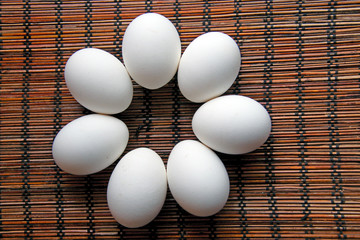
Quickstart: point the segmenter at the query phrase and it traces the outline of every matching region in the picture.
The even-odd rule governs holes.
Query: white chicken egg
[[[124,122],[114,117],[100,114],[90,114],[73,120],[62,128],[54,139],[52,149],[53,157],[56,164],[64,171],[76,175],[86,175],[95,173],[100,171],[111,165],[114,161],[118,159],[125,149],[127,145],[129,137],[129,132],[127,127]]]
[[[226,95],[211,100],[203,104],[194,114],[192,122],[192,129],[198,139],[203,143],[214,150],[222,153],[231,154],[244,154],[255,150],[265,143],[270,134],[271,128],[271,119],[266,109],[258,102],[248,97],[236,95]]]
[[[126,154],[119,162],[113,171],[108,184],[107,193],[107,201],[111,213],[118,223],[129,228],[136,228],[144,226],[153,220],[159,213],[165,201],[167,190],[167,180],[165,166],[160,156],[155,152],[148,148],[137,148]]]
[[[240,69],[241,59],[240,51],[236,43],[231,37],[224,33],[218,32],[209,32],[201,35],[191,42],[184,52],[179,63],[178,74],[178,83],[180,90],[184,97],[193,102],[204,102],[225,93],[231,86],[237,77]]]
[[[171,80],[176,73],[181,54],[181,44],[178,32],[172,23],[165,16],[155,13],[145,13],[135,18],[128,26],[124,34],[122,45],[122,52],[125,66],[133,80],[144,88],[151,89],[157,89],[163,86]]]
[[[131,80],[123,64],[113,55],[103,50],[95,48],[86,48],[77,51],[71,55],[66,64],[64,73],[67,87],[74,98],[83,106],[88,109],[97,113],[110,114],[114,114],[119,113],[128,108],[131,103],[133,95],[133,88]]]
[[[175,145],[170,154],[167,164],[167,171],[169,188],[174,198],[181,207],[193,215],[202,217],[216,214],[223,208],[227,201],[229,193],[229,178],[225,166],[217,155],[209,148],[197,141],[193,140],[184,140]]]

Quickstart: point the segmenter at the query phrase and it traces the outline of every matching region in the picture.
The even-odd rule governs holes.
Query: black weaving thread
[[[242,178],[242,169],[240,165],[238,165],[237,170],[237,176],[238,182],[237,187],[239,196],[238,198],[240,211],[240,215],[241,227],[240,225],[242,235],[241,239],[244,240],[248,240],[251,238],[247,237],[248,232],[247,227],[248,227],[246,214],[247,214],[246,208],[246,204],[244,194]],[[241,13],[241,5],[242,7],[241,1],[234,1],[235,24],[236,31],[236,35],[235,40],[238,46],[241,46],[240,38],[240,33],[242,33],[241,24],[240,20],[241,20],[239,13]],[[238,94],[240,93],[239,84],[239,76],[235,84],[235,88],[233,94]]]
[[[147,12],[151,12],[152,10],[152,0],[145,0],[145,6],[146,4],[145,9]]]
[[[0,83],[3,83],[2,82],[2,76],[3,72],[2,61],[3,61],[2,54],[3,47],[2,34],[2,23],[1,19],[2,15],[2,4],[0,1]],[[2,239],[2,234],[3,230],[2,225],[3,227],[2,216],[2,209],[0,206],[0,239]],[[1,189],[2,191],[1,185],[1,181],[0,183],[0,202],[1,200],[2,193]],[[0,101],[0,110],[2,106]],[[1,125],[1,119],[0,121],[0,127]],[[1,84],[0,85],[0,91],[1,89]],[[1,135],[1,131],[0,133]],[[1,162],[1,158],[0,160]]]
[[[339,152],[339,146],[337,143],[339,140],[339,136],[337,124],[337,116],[336,112],[337,108],[336,99],[336,91],[338,71],[338,60],[334,58],[337,54],[336,39],[336,32],[335,28],[336,22],[336,8],[335,10],[336,1],[332,0],[329,3],[329,10],[328,21],[329,19],[327,34],[327,46],[328,66],[328,99],[329,101],[327,110],[330,112],[328,121],[330,133],[329,134],[330,139],[329,150],[330,148],[331,173],[333,188],[331,203],[335,205],[332,210],[335,212],[334,217],[335,217],[338,234],[338,239],[347,239],[347,235],[343,233],[347,230],[346,229],[342,206],[345,202],[343,194],[341,170],[341,164],[340,166],[341,158]]]
[[[242,235],[241,239],[243,240],[247,240],[251,239],[246,235],[249,233],[247,229],[247,227],[248,227],[246,214],[247,214],[246,208],[247,206],[245,200],[244,192],[243,187],[242,177],[243,173],[242,168],[239,164],[236,171],[238,177],[237,178],[237,187],[239,196],[238,198],[240,211],[241,219],[240,217],[241,225],[240,227]]]
[[[202,25],[203,23],[203,31],[206,32],[210,32],[211,19],[210,12],[210,4],[208,0],[204,0],[203,8],[204,6],[203,13],[204,13],[203,20]]]
[[[263,88],[265,89],[264,95],[264,99],[265,107],[271,116],[271,96],[272,74],[273,68],[272,70],[274,56],[273,33],[273,0],[266,0],[265,25],[265,57],[266,61],[265,63]],[[266,166],[266,176],[265,181],[267,185],[266,188],[268,199],[270,213],[272,238],[281,238],[280,229],[278,219],[278,213],[276,195],[276,190],[274,184],[276,183],[275,178],[273,162],[273,148],[271,144],[271,134],[269,138],[264,145],[265,149],[265,160],[268,164]]]
[[[89,233],[88,239],[95,239],[95,231],[94,224],[95,226],[94,219],[94,212],[93,208],[94,206],[93,201],[92,180],[91,176],[87,175],[89,176],[86,176],[86,183],[85,188],[87,201],[86,203],[87,211],[88,217],[87,215],[88,224],[89,228],[87,229],[88,235]]]
[[[54,95],[55,93],[54,102],[55,106],[54,110],[55,114],[54,119],[54,134],[56,135],[61,128],[62,117],[61,110],[61,91],[62,83],[61,85],[62,73],[62,61],[63,57],[62,54],[62,50],[61,50],[63,46],[62,41],[62,21],[61,17],[62,15],[61,11],[62,9],[61,4],[61,0],[57,0],[56,3],[56,67],[55,90]],[[59,167],[55,166],[56,172],[56,199],[57,232],[57,237],[62,240],[64,236],[64,216],[63,211],[64,213],[63,202],[63,196],[61,184],[62,184],[62,175]]]
[[[185,223],[183,211],[179,205],[177,205],[178,208],[177,213],[178,219],[177,223],[179,230],[178,232],[179,236],[179,240],[185,240],[187,239],[186,234],[187,234],[185,230]]]
[[[149,132],[151,127],[152,119],[151,107],[152,103],[150,93],[152,92],[148,89],[144,88],[144,102],[145,108],[143,114],[144,112],[144,121],[143,121],[145,128],[146,132]],[[150,235],[149,234],[150,239],[152,239],[156,240],[158,236],[157,235],[158,230],[157,229],[155,224],[150,224],[148,228]],[[145,8],[146,12],[151,12],[153,8],[152,5],[152,1],[150,0],[146,0],[145,3]],[[146,134],[145,143],[145,144],[149,144],[150,143],[150,139],[149,134]]]
[[[300,186],[302,187],[301,191],[303,195],[301,197],[302,202],[302,207],[304,207],[302,221],[304,225],[305,234],[313,234],[312,218],[310,217],[311,213],[309,200],[310,200],[308,187],[309,185],[307,181],[308,177],[307,175],[308,171],[306,167],[308,164],[306,159],[307,155],[305,136],[306,132],[303,119],[304,114],[304,110],[303,105],[306,102],[303,98],[305,94],[303,92],[304,88],[303,83],[303,63],[304,59],[303,54],[304,54],[303,47],[304,40],[303,39],[303,33],[305,30],[302,19],[304,8],[303,4],[303,0],[297,1],[298,7],[297,6],[298,13],[296,22],[297,26],[297,41],[298,49],[297,54],[298,54],[296,67],[297,69],[297,95],[298,99],[296,100],[297,106],[296,110],[297,110],[296,114],[297,118],[295,119],[296,123],[297,133],[299,134],[298,143],[299,148],[300,146],[298,157],[299,155],[300,160],[299,164],[301,167],[300,171],[301,175],[301,181]],[[306,237],[306,239],[314,239],[310,238]]]
[[[180,134],[180,125],[179,121],[180,107],[179,99],[180,94],[177,81],[177,77],[175,77],[176,82],[173,88],[173,116],[173,130],[174,132],[173,137],[173,141],[174,145],[178,143],[179,142]],[[179,231],[178,232],[179,236],[179,240],[186,240],[187,238],[186,239],[185,222],[184,217],[181,209],[179,205],[177,205],[177,217],[178,215],[177,223]],[[180,36],[181,36],[180,29],[181,29],[180,20],[180,15],[181,17],[180,10],[181,10],[179,1],[175,0],[174,7],[175,15],[175,20],[174,24]]]
[[[156,240],[158,239],[157,228],[153,225],[155,225],[154,223],[150,223],[147,228],[149,231],[149,237],[148,239]]]
[[[115,47],[115,53],[114,55],[119,59],[121,59],[121,51],[122,53],[121,44],[121,39],[122,33],[121,28],[122,24],[121,11],[121,0],[114,0],[115,4],[116,2],[115,15],[114,24],[115,30],[114,28],[115,34],[115,39],[114,43]]]
[[[62,75],[62,59],[63,61],[62,49],[63,45],[62,40],[63,40],[62,35],[62,18],[61,20],[62,13],[61,0],[57,0],[56,3],[56,64],[57,68],[55,70],[56,77],[55,80],[55,95],[54,100],[55,106],[54,110],[55,114],[54,124],[55,122],[55,135],[61,128],[61,121],[62,123],[61,116],[62,118],[61,109],[61,99],[62,101],[61,93],[62,83],[61,85]]]
[[[203,8],[203,12],[204,14],[202,23],[203,27],[203,32],[210,32],[211,28],[210,29],[211,23],[210,8],[210,4],[208,0],[204,0]],[[213,217],[210,217],[209,235],[209,239],[216,239],[216,229]]]
[[[29,82],[31,74],[30,70],[31,68],[31,56],[30,37],[31,39],[30,19],[31,7],[29,1],[24,0],[23,10],[24,18],[24,30],[25,38],[23,54],[25,58],[24,61],[23,75],[22,104],[23,102],[22,111],[23,109],[22,115],[23,125],[22,134],[22,150],[23,148],[22,161],[23,191],[22,196],[24,204],[23,207],[24,208],[25,234],[24,239],[31,239],[33,231],[31,221],[32,221],[31,214],[30,193],[29,174],[30,176],[29,169],[30,156],[29,153],[29,144],[28,140],[29,136],[29,128],[28,130],[29,122],[29,86]]]
[[[179,115],[180,111],[179,110],[180,106],[179,99],[179,95],[180,95],[177,81],[177,77],[175,77],[176,83],[174,84],[173,91],[173,123],[173,129],[174,135],[173,133],[174,144],[178,143],[179,139],[180,128],[179,125]],[[174,4],[175,15],[175,20],[174,24],[180,35],[180,31],[181,27],[179,23],[180,23],[180,12],[179,14],[180,8],[179,4],[180,5],[178,0],[176,0]]]
[[[144,115],[144,119],[143,121],[146,132],[148,132],[150,129],[151,124],[152,120],[151,121],[152,116],[151,111],[151,99],[150,92],[152,92],[148,89],[144,88],[144,104],[145,108],[143,111]],[[152,1],[150,0],[146,0],[145,3],[145,9],[147,12],[151,12],[152,8]],[[149,144],[149,137],[147,134],[146,137],[145,143],[148,144]]]
[[[86,43],[86,47],[91,47],[91,45],[92,39],[91,41],[92,35],[92,22],[91,18],[92,14],[92,5],[91,0],[87,0],[85,4],[86,18],[86,31],[85,35],[86,39],[85,38]]]
[[[88,227],[87,231],[88,235],[88,239],[95,239],[95,230],[94,215],[94,211],[93,206],[94,208],[93,199],[92,178],[89,174],[85,179],[85,184],[86,202]],[[92,8],[92,4],[90,0],[87,0],[85,4],[86,18],[86,27],[85,25],[86,32],[85,37],[86,35],[86,39],[85,39],[87,48],[92,46],[92,28],[91,23],[92,25],[91,16]],[[91,113],[87,108],[83,108],[83,112],[85,115]]]
[[[144,94],[144,104],[145,108],[143,111],[144,115],[144,119],[143,122],[146,132],[149,132],[151,127],[152,119],[151,121],[152,116],[151,109],[151,98],[150,94],[151,92],[149,89],[143,88]],[[146,4],[145,9],[147,12],[151,12],[152,8],[152,1],[150,0],[146,0],[145,3]],[[149,135],[147,134],[146,133],[145,144],[149,144]]]
[[[158,233],[157,229],[155,225],[157,224],[153,222],[151,222],[151,223],[147,225],[147,229],[149,233],[147,240],[148,239],[155,240],[159,239]]]
[[[144,103],[145,109],[142,111],[144,115],[143,125],[139,130],[144,127],[145,127],[145,131],[148,132],[150,131],[152,120],[151,105],[151,98],[150,94],[151,92],[149,89],[143,88],[144,96]],[[151,12],[152,8],[152,1],[150,0],[146,0],[145,3],[145,9],[147,12]],[[149,144],[149,136],[147,133],[145,139],[145,144]]]
[[[210,218],[209,231],[210,232],[209,235],[209,239],[216,240],[217,238],[216,229],[215,224],[216,226],[216,223],[214,215],[213,215],[208,218]]]
[[[115,47],[115,51],[114,55],[119,59],[121,59],[122,47],[121,49],[122,41],[121,43],[122,33],[121,27],[122,25],[122,19],[121,15],[122,11],[122,5],[121,7],[122,0],[114,0],[115,6],[115,10],[114,15],[115,13],[114,24],[115,38],[114,43]],[[123,227],[119,224],[117,224],[118,230],[118,239],[124,239],[125,235],[124,227]]]
[[[152,122],[151,117],[152,119],[151,106],[151,100],[150,91],[151,90],[143,88],[144,96],[144,103],[145,109],[142,110],[144,117],[143,124],[146,132],[149,132],[151,127]],[[150,138],[148,134],[146,134],[145,140],[145,144],[149,144],[150,142],[149,138]]]
[[[93,189],[92,179],[90,175],[89,175],[87,176],[86,177],[85,189],[86,195],[86,202],[88,227],[87,231],[88,235],[88,239],[95,239],[95,230],[94,215],[94,211],[93,206],[94,208],[93,199],[93,192],[92,187]]]
[[[240,34],[241,32],[242,34],[241,23],[241,16],[238,14],[241,13],[241,5],[242,7],[241,0],[239,1],[234,1],[234,5],[235,11],[234,9],[235,17],[235,24],[236,32],[235,41],[239,47],[243,45],[242,44],[240,40],[241,39]],[[240,83],[240,79],[238,74],[236,81],[235,79],[235,87],[233,93],[233,94],[237,94],[236,95],[240,93],[240,87],[239,89]]]

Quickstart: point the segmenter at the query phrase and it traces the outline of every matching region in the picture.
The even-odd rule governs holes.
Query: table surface
[[[315,0],[213,1],[122,1],[110,0],[88,1],[25,1],[2,0],[0,6],[0,239],[261,239],[320,239],[354,239],[360,237],[360,32],[360,1]],[[76,50],[87,47],[96,47],[110,52],[122,61],[121,47],[124,31],[133,18],[145,12],[157,12],[169,18],[178,30],[182,43],[182,52],[200,34],[211,31],[222,31],[231,36],[239,46],[242,56],[242,66],[236,81],[226,93],[248,96],[260,102],[270,113],[272,120],[272,132],[267,142],[256,151],[242,155],[218,154],[228,171],[231,185],[229,199],[223,210],[211,217],[195,217],[181,209],[168,191],[164,207],[155,220],[145,227],[134,229],[123,228],[112,217],[106,203],[107,182],[116,162],[101,172],[87,176],[74,176],[61,171],[54,163],[51,152],[52,142],[57,132],[67,123],[90,112],[77,103],[67,89],[63,74],[66,61]],[[191,129],[191,117],[201,104],[189,102],[180,94],[176,77],[159,90],[147,90],[134,83],[134,97],[131,106],[124,112],[115,116],[127,123],[130,133],[130,140],[124,153],[139,147],[148,147],[156,151],[166,163],[172,147],[181,140],[196,139]]]

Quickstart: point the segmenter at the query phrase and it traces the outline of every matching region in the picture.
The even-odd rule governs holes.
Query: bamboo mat
[[[267,239],[360,239],[360,1],[315,0],[213,1],[119,1],[115,0],[81,1],[37,1],[1,0],[0,5],[0,239]],[[228,202],[222,211],[214,216],[202,218],[190,215],[178,206],[169,192],[164,206],[158,217],[150,225],[137,229],[128,229],[118,225],[109,212],[106,201],[106,188],[109,177],[116,163],[99,173],[84,177],[73,176],[62,171],[54,164],[51,153],[52,141],[56,134],[66,123],[89,112],[82,107],[73,99],[65,85],[63,74],[65,62],[74,51],[86,47],[97,47],[110,52],[120,59],[122,38],[127,25],[138,15],[150,11],[163,14],[173,22],[180,34],[183,51],[196,36],[209,31],[221,31],[230,35],[238,44],[242,54],[242,67],[236,82],[226,94],[239,94],[253,98],[264,105],[272,117],[273,127],[270,138],[260,149],[245,155],[234,156],[219,154],[229,172],[231,188]],[[175,79],[159,90],[146,90],[134,83],[134,99],[129,109],[117,116],[126,123],[130,131],[130,140],[125,153],[138,147],[150,147],[162,157],[165,163],[173,145],[181,140],[196,139],[191,129],[192,115],[200,105],[187,101],[179,92]]]

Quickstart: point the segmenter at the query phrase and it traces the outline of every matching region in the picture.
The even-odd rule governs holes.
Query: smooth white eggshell
[[[266,109],[258,102],[248,97],[236,95],[226,95],[211,100],[203,104],[194,114],[192,122],[192,129],[198,139],[206,145],[216,151],[228,154],[244,154],[255,150],[265,143],[270,134],[271,128],[271,119]]]
[[[181,44],[178,32],[172,23],[165,16],[155,13],[145,13],[135,18],[128,26],[124,34],[122,45],[122,52],[125,66],[133,80],[140,85],[148,89],[157,89],[163,86],[171,80],[176,73],[181,54]]]
[[[97,113],[110,114],[114,114],[119,113],[128,108],[131,103],[133,95],[133,88],[131,80],[123,64],[113,55],[103,50],[95,48],[86,48],[77,51],[71,55],[66,64],[64,73],[67,87],[74,98],[83,106],[88,109]]]
[[[197,216],[209,216],[217,213],[223,208],[227,201],[229,193],[229,178],[225,166],[217,155],[210,149],[198,141],[192,140],[185,140],[175,145],[170,154],[167,164],[168,183],[171,192],[174,198],[181,207],[190,213]]]
[[[191,42],[184,52],[180,61],[177,75],[179,88],[184,97],[193,102],[204,102],[215,97],[219,96],[227,91],[234,82],[238,75],[240,69],[241,59],[240,51],[235,41],[229,35],[219,32],[209,32],[201,35]]]
[[[160,156],[155,152],[148,148],[137,148],[126,154],[119,162],[113,171],[108,184],[107,193],[107,201],[111,213],[118,223],[129,228],[136,228],[144,226],[153,220],[159,213],[165,201],[167,190],[167,182],[165,166]]]
[[[127,127],[124,122],[114,117],[100,114],[90,114],[73,120],[62,128],[54,139],[52,149],[53,157],[56,164],[64,171],[76,175],[86,175],[95,173],[100,171],[111,165],[114,161],[118,159],[125,149],[127,145],[129,137],[129,132]]]

